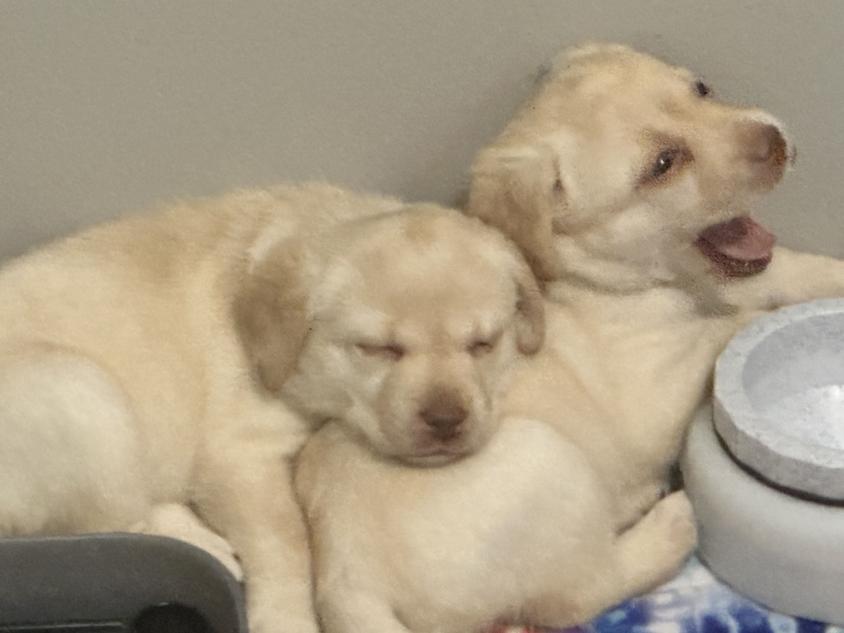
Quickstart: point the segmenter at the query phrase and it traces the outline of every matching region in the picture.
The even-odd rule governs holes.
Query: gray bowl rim
[[[815,300],[786,307],[756,318],[732,338],[716,361],[714,384],[714,415],[715,427],[730,451],[738,461],[777,484],[827,498],[844,499],[844,450],[807,442],[795,436],[784,434],[769,426],[753,405],[742,387],[745,361],[756,346],[771,335],[784,328],[807,318],[835,314],[844,315],[844,298]]]

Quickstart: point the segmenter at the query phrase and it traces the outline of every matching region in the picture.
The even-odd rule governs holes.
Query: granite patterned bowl
[[[686,490],[692,502],[699,530],[699,555],[715,575],[739,592],[777,612],[805,617],[844,626],[844,548],[841,543],[844,532],[844,506],[814,502],[781,491],[767,485],[738,465],[725,451],[714,430],[711,407],[707,406],[698,412],[691,426],[682,461],[682,470]],[[789,631],[788,627],[774,630]]]
[[[735,336],[721,355],[716,365],[714,389],[714,422],[718,433],[735,459],[765,480],[793,492],[801,493],[808,497],[840,501],[844,500],[844,299],[812,301],[783,309],[760,318]]]

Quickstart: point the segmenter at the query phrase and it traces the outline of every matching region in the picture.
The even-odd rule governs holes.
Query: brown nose
[[[460,426],[468,416],[468,412],[460,400],[455,394],[445,391],[435,391],[426,399],[426,403],[420,411],[419,415],[435,436],[441,439],[452,439],[457,435]]]
[[[746,156],[749,161],[756,163],[768,163],[776,167],[782,167],[787,162],[787,143],[779,128],[773,125],[756,123],[751,125],[747,132]]]

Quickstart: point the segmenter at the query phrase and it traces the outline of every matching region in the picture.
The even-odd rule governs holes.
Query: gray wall
[[[722,97],[760,103],[785,119],[797,140],[800,156],[796,170],[767,204],[763,216],[785,243],[844,256],[844,221],[840,211],[844,197],[844,134],[840,117],[844,109],[844,1],[749,0],[555,1],[519,0],[310,0],[219,2],[193,0],[123,3],[99,1],[0,0],[0,257],[18,253],[30,245],[86,224],[174,196],[216,193],[231,188],[315,177],[420,199],[451,202],[466,180],[466,171],[474,151],[499,129],[528,90],[536,68],[560,47],[588,39],[622,40],[700,70]]]

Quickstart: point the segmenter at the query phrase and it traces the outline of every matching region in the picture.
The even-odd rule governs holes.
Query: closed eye
[[[354,344],[358,351],[365,356],[377,358],[394,362],[402,359],[406,352],[403,347],[395,343],[381,344],[376,344],[365,342]]]

